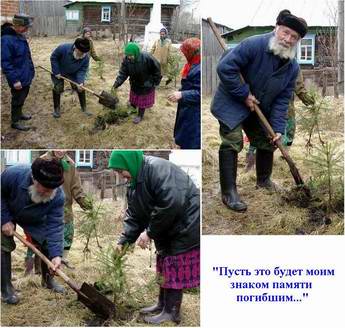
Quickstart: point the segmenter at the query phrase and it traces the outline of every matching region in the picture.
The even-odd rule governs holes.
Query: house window
[[[91,167],[92,169],[93,163],[93,151],[89,150],[77,150],[76,153],[76,162],[77,166],[82,167]]]
[[[104,22],[110,22],[111,20],[111,7],[102,7],[101,21]]]
[[[79,10],[66,10],[66,20],[79,20]]]
[[[315,43],[315,36],[308,35],[302,39],[299,44],[298,49],[298,57],[297,59],[299,64],[314,64]]]
[[[5,165],[25,164],[30,164],[31,162],[31,151],[29,150],[5,150],[4,153]]]

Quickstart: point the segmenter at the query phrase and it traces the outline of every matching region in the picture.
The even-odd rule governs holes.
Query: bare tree
[[[344,0],[338,0],[338,53],[338,88],[339,94],[344,95]]]
[[[330,72],[332,77],[334,90],[334,95],[337,99],[339,97],[338,82],[338,68],[339,64],[338,57],[338,41],[337,34],[338,16],[338,12],[336,7],[329,3],[328,4],[328,13],[330,25],[329,27],[322,28],[318,31],[317,36],[319,47],[319,53],[320,63],[323,68],[323,76],[324,92],[327,85],[327,71]]]

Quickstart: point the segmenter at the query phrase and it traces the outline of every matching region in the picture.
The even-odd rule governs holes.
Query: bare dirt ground
[[[245,213],[236,213],[226,208],[221,201],[218,164],[218,151],[220,143],[219,131],[219,124],[210,111],[211,98],[203,98],[203,234],[340,234],[344,234],[343,203],[331,217],[332,222],[330,225],[311,222],[312,217],[309,209],[298,207],[285,200],[281,195],[273,194],[255,188],[256,181],[255,170],[245,174],[245,154],[249,146],[247,144],[239,156],[239,163],[237,185],[241,197],[249,206]],[[336,99],[331,98],[331,111],[322,118],[322,128],[327,141],[332,140],[338,144],[343,152],[343,98]],[[314,174],[306,164],[307,152],[305,147],[307,138],[298,128],[299,114],[301,103],[298,103],[296,111],[297,117],[297,128],[296,137],[290,151],[290,154],[306,183]],[[278,149],[275,153],[273,175],[273,180],[291,192],[294,186],[294,182],[286,162],[280,158],[280,153]],[[315,135],[313,140],[318,139]]]
[[[125,305],[128,311],[120,318],[104,322],[99,319],[81,303],[77,301],[77,294],[65,284],[66,294],[55,294],[40,286],[40,276],[36,275],[24,276],[24,260],[26,248],[17,240],[17,248],[12,254],[12,265],[13,283],[21,298],[20,304],[14,306],[1,304],[1,326],[52,326],[56,327],[61,326],[150,326],[143,321],[139,313],[139,308],[155,303],[158,293],[158,285],[153,282],[155,278],[155,257],[153,253],[152,267],[150,267],[150,252],[136,247],[133,252],[128,255],[126,273],[129,287],[135,298]],[[76,226],[75,239],[69,255],[69,262],[73,269],[62,268],[67,275],[78,283],[87,282],[92,285],[95,281],[99,280],[98,264],[95,255],[98,249],[95,240],[91,244],[91,255],[88,259],[84,258],[83,252],[85,241],[81,239],[78,233],[78,225],[80,214],[80,208],[75,204]],[[121,210],[123,205],[120,201],[116,202],[109,200],[103,200],[106,210],[100,232],[102,237],[99,243],[103,246],[117,243],[122,227]],[[184,294],[181,311],[182,317],[181,326],[200,326],[200,313],[199,290]],[[164,326],[172,326],[171,322]],[[62,280],[57,279],[63,284]]]
[[[27,132],[20,132],[10,127],[10,91],[5,79],[2,76],[2,86],[1,107],[2,111],[1,128],[2,147],[7,149],[30,148],[28,149],[60,148],[76,149],[123,148],[167,149],[176,148],[173,137],[173,133],[176,111],[176,104],[167,101],[167,95],[176,88],[173,84],[167,88],[163,82],[156,92],[156,104],[152,108],[147,110],[143,121],[138,125],[134,125],[132,121],[135,115],[133,114],[118,125],[108,125],[106,129],[95,133],[91,133],[96,116],[104,114],[103,106],[98,103],[98,98],[87,92],[87,108],[94,115],[90,118],[81,112],[77,95],[71,93],[69,84],[65,83],[65,91],[61,98],[62,107],[61,108],[62,116],[58,119],[53,118],[52,114],[53,110],[52,89],[50,74],[36,67],[36,74],[23,109],[24,113],[31,113],[33,118],[28,124],[33,128]],[[99,93],[103,90],[110,91],[118,71],[120,60],[113,40],[109,39],[94,40],[95,47],[98,55],[104,59],[104,81],[100,77],[96,62],[91,58],[89,76],[85,86]],[[62,43],[71,43],[75,40],[62,37],[31,38],[30,43],[33,61],[35,66],[41,65],[50,69],[50,55],[55,48]],[[117,91],[121,106],[127,106],[129,91],[129,83],[127,80]]]

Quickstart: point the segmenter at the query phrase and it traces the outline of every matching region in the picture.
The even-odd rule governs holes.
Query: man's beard
[[[55,188],[50,196],[43,196],[39,193],[38,193],[36,188],[35,185],[32,185],[28,187],[30,197],[33,203],[39,204],[40,203],[46,203],[53,199],[55,196],[57,192]]]
[[[287,48],[280,44],[279,43],[278,39],[274,36],[269,40],[269,48],[273,53],[273,54],[278,56],[283,59],[291,59],[295,58],[296,53],[297,49],[297,45],[290,47]]]
[[[81,55],[78,55],[74,49],[73,54],[74,59],[78,60],[82,59],[87,55],[85,53]]]

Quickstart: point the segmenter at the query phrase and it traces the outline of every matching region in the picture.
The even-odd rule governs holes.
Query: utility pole
[[[344,95],[344,0],[338,0],[338,29],[337,33],[338,41],[338,90],[339,94]]]

